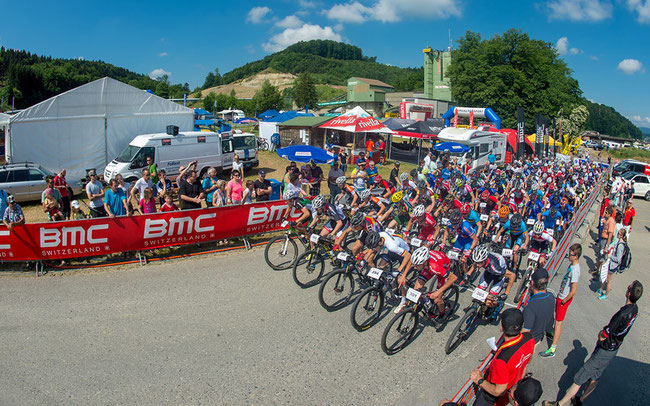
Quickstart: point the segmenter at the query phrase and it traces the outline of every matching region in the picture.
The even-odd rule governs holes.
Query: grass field
[[[622,148],[618,149],[615,149],[604,151],[603,155],[607,156],[611,156],[613,159],[617,159],[621,160],[626,159],[633,159],[648,163],[650,163],[650,151],[648,151],[636,148]]]

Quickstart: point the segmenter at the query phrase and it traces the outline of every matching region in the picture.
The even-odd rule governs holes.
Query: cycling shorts
[[[510,234],[508,239],[506,243],[506,247],[510,249],[511,248],[512,248],[516,245],[520,247],[522,246],[525,240],[524,233],[519,234],[521,235],[514,235]]]
[[[408,214],[400,214],[394,217],[394,219],[398,225],[402,226],[407,225],[410,218]]]
[[[498,295],[502,289],[506,279],[504,275],[495,275],[490,272],[486,271],[482,274],[478,287],[483,290],[487,289],[490,283],[492,283],[489,294],[493,295]]]
[[[469,256],[471,251],[471,247],[473,240],[474,239],[470,238],[457,237],[455,242],[453,246],[454,249],[458,251],[463,251],[464,256]]]
[[[332,232],[336,226],[337,221],[329,220],[323,228],[329,232]],[[348,228],[348,223],[346,219],[344,222],[343,220],[343,225],[339,231],[337,232],[339,233],[343,231]],[[341,234],[337,234],[337,236],[335,237],[337,237]]]
[[[535,252],[541,253],[545,253],[548,251],[549,247],[549,242],[545,241],[541,241],[541,242],[535,239],[531,239],[531,250]]]

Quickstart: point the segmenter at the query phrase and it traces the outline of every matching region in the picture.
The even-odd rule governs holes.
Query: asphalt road
[[[368,331],[359,334],[349,323],[349,307],[329,314],[318,304],[317,287],[303,290],[294,284],[289,271],[276,272],[265,266],[262,247],[248,252],[205,256],[120,269],[47,275],[43,277],[2,277],[0,284],[0,355],[2,359],[0,405],[89,404],[316,404],[349,405],[377,404],[430,405],[454,394],[488,350],[485,338],[499,334],[499,326],[482,326],[450,356],[444,355],[444,345],[455,321],[438,333],[427,323],[410,346],[395,356],[385,356],[380,347],[381,335],[392,314]],[[567,389],[575,372],[594,347],[597,332],[624,302],[623,294],[628,283],[637,277],[650,289],[645,263],[649,263],[650,203],[636,199],[637,220],[630,243],[633,255],[633,268],[616,279],[609,301],[599,301],[590,286],[587,265],[593,262],[593,250],[585,247],[578,295],[570,307],[556,358],[545,360],[535,356],[530,369],[543,383],[546,400]],[[612,365],[606,372],[596,393],[584,404],[641,404],[650,393],[644,379],[650,372],[648,361],[648,296],[640,301],[641,314]],[[560,286],[559,276],[550,284],[553,290]],[[463,304],[469,303],[469,293],[462,295]]]

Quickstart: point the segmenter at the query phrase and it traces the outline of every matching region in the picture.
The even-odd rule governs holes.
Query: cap
[[[535,282],[546,279],[547,281],[549,277],[549,275],[546,269],[539,267],[532,275],[532,280]]]
[[[80,207],[80,205],[78,201],[76,200],[74,200],[70,202],[71,206],[72,207],[76,209],[79,209]]]
[[[394,164],[394,165],[399,167],[400,166],[400,162],[399,161],[395,161]]]
[[[543,393],[542,385],[537,379],[530,377],[521,379],[516,385],[516,388],[513,395],[519,406],[531,406],[535,404],[541,397]]]
[[[361,151],[359,154],[359,156],[365,156],[365,151]]]
[[[8,195],[6,201],[7,199],[7,203],[11,203],[15,202],[15,197],[12,195]]]
[[[266,171],[264,169],[260,169],[259,171],[259,175],[266,175]]]
[[[96,172],[95,170],[92,170],[88,171],[88,176],[96,176]]]

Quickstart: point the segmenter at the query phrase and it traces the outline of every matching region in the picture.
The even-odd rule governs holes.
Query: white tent
[[[194,114],[193,110],[107,77],[86,84],[41,102],[10,117],[6,139],[6,157],[9,162],[35,162],[54,172],[66,168],[70,180],[79,179],[86,176],[86,169],[95,168],[101,173],[105,165],[118,155],[134,137],[140,134],[165,132],[167,125],[177,125],[180,131],[192,131],[194,124]]]

